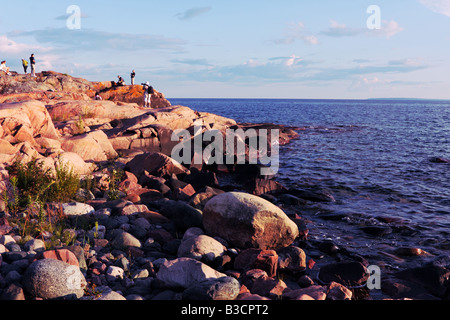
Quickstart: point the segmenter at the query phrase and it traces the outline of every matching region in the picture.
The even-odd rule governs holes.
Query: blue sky
[[[136,69],[138,83],[149,81],[169,98],[262,98],[355,99],[396,97],[450,99],[450,0],[406,0],[384,1],[346,0],[340,1],[272,0],[208,1],[204,0],[134,1],[41,0],[37,1],[12,1],[2,3],[2,14],[0,18],[0,59],[16,70],[20,71],[20,60],[35,52],[38,71],[52,70],[95,81],[115,80],[121,74],[128,82],[131,69]],[[67,28],[67,7],[77,5],[81,10],[81,29],[71,30]],[[380,7],[380,30],[371,30],[366,25],[371,14],[366,11],[371,4]]]

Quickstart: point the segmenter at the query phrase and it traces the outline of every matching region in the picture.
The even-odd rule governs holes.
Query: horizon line
[[[243,98],[235,97],[237,98],[223,97],[175,97],[169,98],[171,97],[166,97],[166,99],[195,100],[210,100],[214,99],[221,100],[306,100],[332,100],[337,101],[335,100],[340,100],[345,101],[343,100],[366,101],[376,101],[380,100],[389,101],[389,100],[394,101],[450,101],[450,98],[447,99],[443,98],[262,98],[258,97],[248,98]]]

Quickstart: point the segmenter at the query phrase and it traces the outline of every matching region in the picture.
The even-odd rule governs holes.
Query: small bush
[[[23,209],[27,208],[34,203],[61,202],[65,202],[71,200],[78,190],[80,182],[79,177],[70,169],[66,166],[61,165],[56,168],[56,173],[54,176],[49,169],[44,169],[42,164],[35,159],[26,164],[23,164],[17,161],[11,166],[7,168],[10,176],[10,180],[14,187],[14,189],[17,194],[14,206]]]

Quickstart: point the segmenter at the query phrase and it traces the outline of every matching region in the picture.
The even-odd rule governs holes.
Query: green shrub
[[[11,183],[15,186],[14,191],[18,194],[14,202],[18,199],[18,203],[13,203],[16,208],[24,209],[35,203],[40,203],[44,204],[48,202],[66,202],[72,199],[78,190],[80,182],[78,175],[66,166],[61,165],[57,167],[55,176],[49,169],[44,169],[42,163],[34,159],[27,164],[23,164],[17,161],[11,166],[7,168],[10,176]]]

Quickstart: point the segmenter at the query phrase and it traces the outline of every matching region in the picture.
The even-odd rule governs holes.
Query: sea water
[[[330,238],[356,249],[384,250],[386,246],[398,246],[419,247],[437,254],[448,254],[450,247],[450,163],[436,163],[430,159],[437,158],[450,159],[450,101],[426,100],[281,100],[259,99],[169,99],[173,105],[183,105],[200,112],[208,112],[235,119],[239,122],[272,123],[295,127],[300,137],[280,149],[280,167],[276,179],[286,186],[292,188],[319,188],[332,194],[336,201],[332,203],[311,203],[299,209],[299,214],[307,216],[312,222],[312,236]],[[395,232],[377,238],[362,232],[360,227],[369,225],[392,225]],[[336,219],[320,219],[328,214],[335,214]]]

